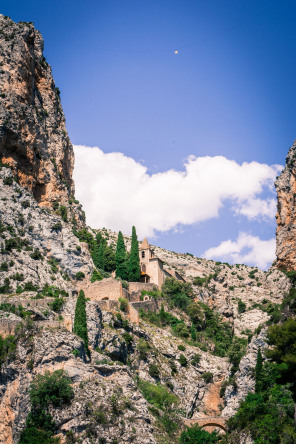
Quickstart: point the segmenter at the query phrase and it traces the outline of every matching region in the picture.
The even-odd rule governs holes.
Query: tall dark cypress
[[[88,342],[87,318],[86,315],[86,304],[85,295],[83,291],[84,290],[80,290],[79,295],[77,299],[75,310],[74,327],[74,333],[78,335],[84,342],[85,348],[89,355]]]
[[[99,268],[99,247],[97,243],[96,242],[93,250],[92,253],[92,258],[94,263],[97,268]]]
[[[123,235],[122,235],[121,231],[119,231],[116,249],[116,277],[118,277],[124,280],[128,279],[127,258]]]
[[[97,268],[99,268],[103,269],[100,265],[100,246],[104,239],[100,232],[98,232],[96,236],[96,238],[94,242],[94,247],[92,252],[92,256],[94,263]]]
[[[132,234],[131,249],[129,261],[128,272],[128,280],[131,282],[135,282],[139,281],[141,273],[140,266],[139,249],[138,240],[135,227],[133,225],[132,230]]]
[[[102,241],[100,244],[98,252],[98,268],[105,270],[105,249],[106,245],[105,242]]]
[[[261,350],[259,347],[257,354],[256,364],[255,369],[255,393],[259,393],[261,391],[262,387],[262,368],[263,366],[262,361],[262,357]]]

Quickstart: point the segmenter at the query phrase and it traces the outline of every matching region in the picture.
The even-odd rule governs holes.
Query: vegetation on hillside
[[[265,356],[268,360],[263,361],[260,348],[258,351],[255,372],[255,393],[250,393],[242,403],[236,415],[229,420],[229,432],[222,442],[229,443],[235,443],[239,435],[243,433],[251,436],[255,444],[259,444],[267,442],[271,444],[292,444],[296,442],[296,426],[294,417],[295,413],[296,389],[295,379],[296,375],[296,304],[295,273],[291,273],[293,287],[283,301],[275,324],[270,325],[267,332],[267,341],[270,346],[265,352]]]
[[[46,372],[42,375],[37,375],[31,384],[30,392],[31,410],[27,418],[26,426],[21,435],[19,443],[22,444],[38,444],[42,443],[51,444],[56,444],[60,442],[59,438],[53,438],[54,433],[56,426],[54,421],[49,411],[50,407],[58,408],[66,404],[69,404],[74,397],[74,392],[71,386],[71,380],[63,370],[57,370],[52,373]]]
[[[128,280],[128,261],[126,249],[123,236],[121,232],[122,231],[119,231],[118,236],[116,250],[116,277],[118,277],[124,280]]]
[[[79,295],[77,299],[75,310],[74,327],[74,333],[76,333],[84,342],[84,343],[87,353],[89,353],[88,344],[88,332],[87,327],[86,308],[86,304],[85,295],[83,291],[84,290],[80,290]]]
[[[170,326],[173,333],[191,344],[199,347],[205,351],[210,350],[216,355],[222,357],[228,356],[232,365],[232,375],[237,370],[240,360],[244,353],[247,343],[245,339],[236,337],[230,324],[224,322],[219,314],[215,312],[207,305],[200,302],[195,302],[192,288],[190,284],[179,281],[173,278],[167,278],[164,283],[160,297],[164,299],[171,310],[176,309],[180,312],[179,318],[164,309],[164,305],[162,304],[159,312],[141,312],[141,317],[160,327]]]
[[[135,227],[133,225],[132,229],[132,233],[131,248],[129,260],[128,265],[128,280],[131,282],[135,282],[139,281],[141,273],[140,266],[139,249],[138,240]]]

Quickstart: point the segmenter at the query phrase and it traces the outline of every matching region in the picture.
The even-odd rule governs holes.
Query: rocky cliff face
[[[284,268],[288,270],[296,270],[296,204],[296,140],[288,152],[285,167],[275,184],[278,197],[277,226],[276,248],[277,262],[276,264],[278,268]]]
[[[41,34],[34,28],[33,24],[24,22],[14,23],[10,18],[0,15],[0,158],[2,162],[11,166],[20,184],[33,193],[34,198],[40,205],[51,207],[55,200],[67,206],[69,197],[74,194],[74,184],[72,178],[74,159],[73,149],[65,127],[65,120],[61,104],[59,89],[55,85],[50,68],[43,55],[43,40]]]
[[[61,443],[82,442],[153,444],[157,443],[177,443],[180,431],[188,421],[212,423],[212,418],[232,416],[247,393],[254,390],[254,370],[258,348],[266,348],[264,325],[292,285],[285,274],[275,268],[265,273],[252,266],[223,264],[169,251],[155,247],[155,255],[162,259],[168,269],[175,270],[194,286],[194,301],[204,303],[221,316],[230,326],[237,339],[244,341],[246,350],[234,375],[227,355],[215,353],[213,342],[208,338],[207,343],[190,341],[188,337],[192,323],[185,311],[175,308],[165,299],[160,300],[167,312],[184,322],[188,334],[178,336],[167,324],[154,324],[152,318],[142,318],[139,326],[132,324],[121,307],[105,312],[97,301],[86,300],[87,325],[91,357],[87,357],[83,342],[72,330],[77,296],[77,280],[83,277],[89,282],[94,267],[88,248],[73,233],[70,216],[78,221],[82,214],[73,199],[74,186],[72,181],[73,151],[67,134],[58,91],[55,87],[49,67],[42,55],[43,39],[30,22],[15,24],[8,18],[0,16],[0,153],[2,161],[0,169],[0,335],[4,337],[15,332],[15,349],[0,354],[0,443],[18,443],[30,409],[30,385],[37,375],[62,369],[69,375],[75,396],[69,405],[51,409],[56,433]],[[295,234],[293,230],[294,212],[296,143],[288,153],[286,168],[276,183],[279,199],[277,244],[278,266],[294,270],[296,262],[293,256]],[[115,243],[118,234],[107,230],[101,231],[111,245]],[[250,444],[252,440],[240,437],[238,442]],[[160,405],[165,398],[167,404]]]
[[[42,288],[46,285],[54,285],[67,291],[75,288],[75,273],[82,272],[85,276],[89,276],[93,269],[92,259],[86,246],[80,243],[77,237],[73,234],[71,226],[49,210],[40,208],[36,201],[28,191],[15,182],[11,169],[4,167],[0,167],[0,245],[1,249],[0,258],[0,293],[11,292],[21,288]]]

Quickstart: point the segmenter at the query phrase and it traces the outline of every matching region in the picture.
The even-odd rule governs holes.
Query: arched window
[[[142,251],[142,258],[145,258],[145,251]]]

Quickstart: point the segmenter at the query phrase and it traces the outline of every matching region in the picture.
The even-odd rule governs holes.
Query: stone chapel
[[[162,260],[155,256],[153,251],[150,246],[146,237],[141,244],[139,248],[140,263],[141,271],[141,275],[140,282],[147,283],[151,283],[161,288],[164,282],[166,277],[173,277],[176,279],[184,281],[184,280],[178,273],[170,271],[164,269],[164,264]]]

